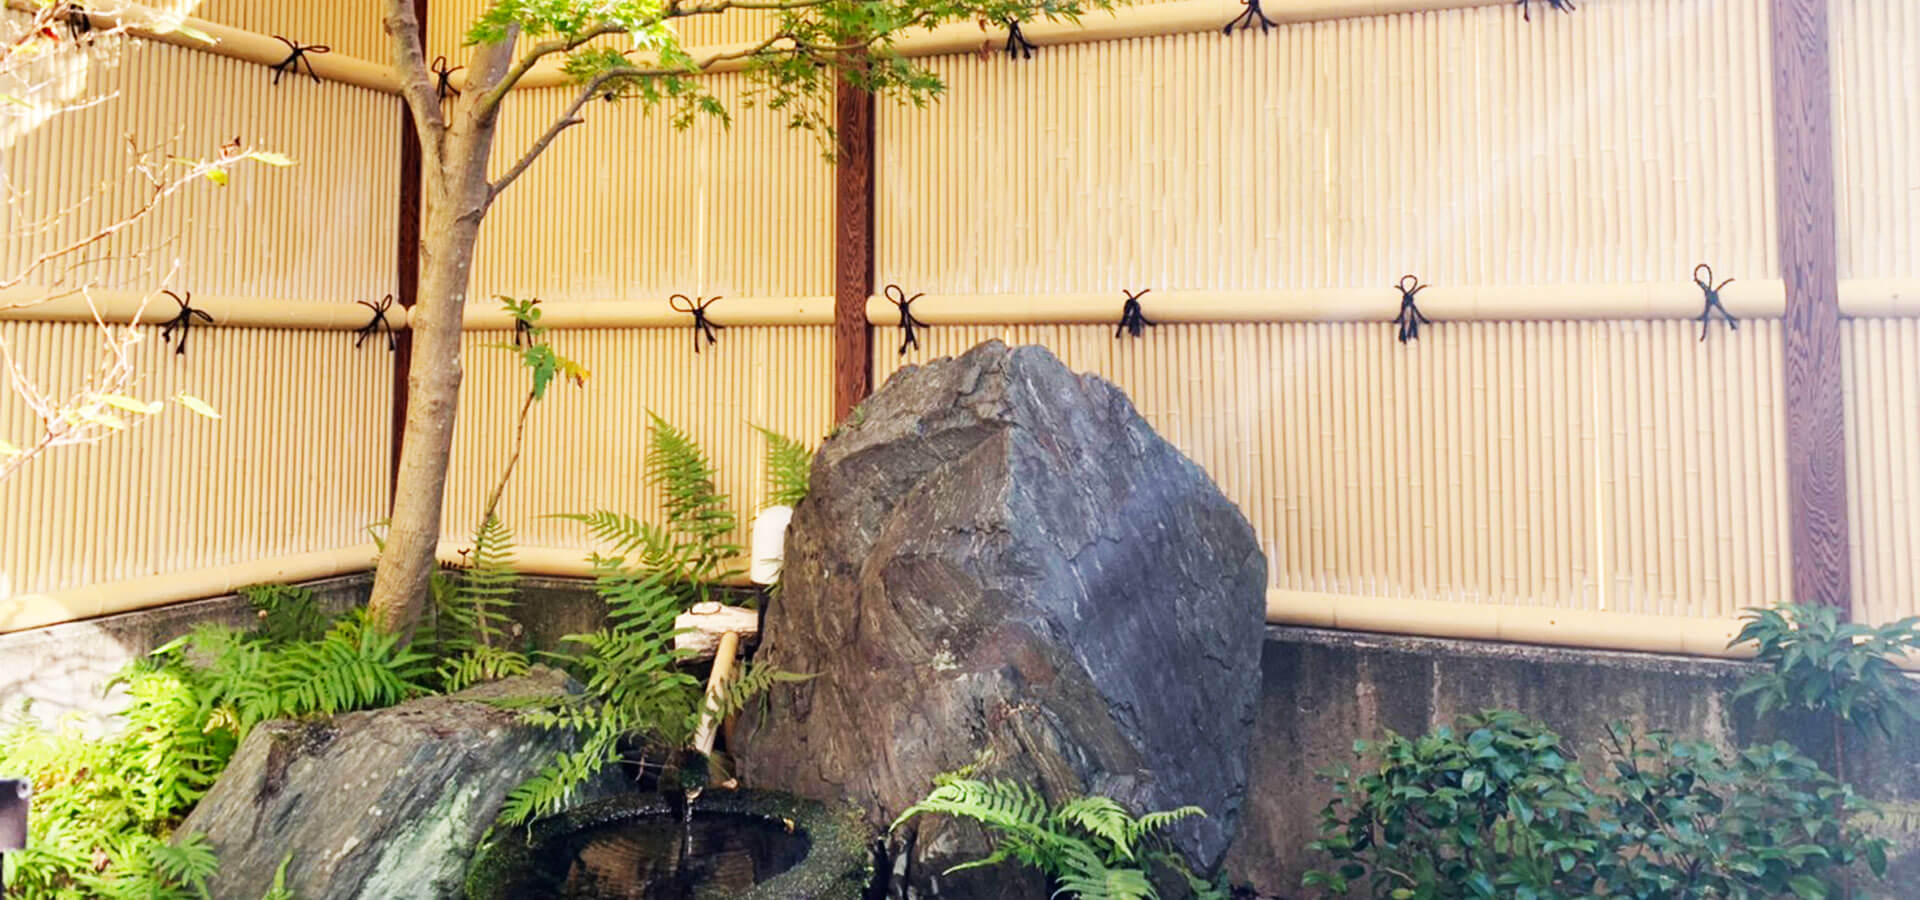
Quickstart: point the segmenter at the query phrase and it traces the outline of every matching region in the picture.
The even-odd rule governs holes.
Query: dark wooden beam
[[[1839,307],[1837,293],[1835,186],[1831,125],[1831,97],[1827,0],[1772,0],[1772,57],[1777,210],[1781,271],[1785,281],[1784,364],[1793,601],[1849,609],[1850,581]]]
[[[838,84],[836,99],[836,191],[834,217],[835,322],[834,335],[834,422],[841,422],[871,391],[871,331],[866,318],[865,303],[874,290],[874,97],[842,78]]]
[[[418,296],[420,235],[422,207],[422,147],[406,104],[403,99],[399,105],[400,128],[398,214],[396,257],[396,301],[399,306],[411,310]],[[408,378],[412,355],[412,333],[410,329],[397,332],[393,362],[389,472],[390,500],[397,491],[398,470],[408,403]],[[414,0],[415,12],[424,36],[427,26],[429,0]]]

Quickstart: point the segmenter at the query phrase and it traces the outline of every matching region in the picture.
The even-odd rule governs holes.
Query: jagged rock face
[[[213,897],[259,897],[283,859],[290,857],[286,885],[302,900],[347,898],[451,898],[464,896],[463,880],[472,855],[508,792],[538,770],[556,750],[571,749],[568,736],[519,724],[511,713],[480,701],[487,698],[550,695],[568,686],[564,674],[538,669],[536,674],[480,686],[454,695],[422,698],[389,709],[347,714],[312,722],[274,721],[255,728],[242,743],[225,772],[176,833],[206,833],[219,853],[220,869],[210,886]],[[585,800],[621,791],[617,777],[610,773],[581,792]]]
[[[764,715],[751,710],[735,733],[739,772],[747,784],[857,803],[880,828],[930,789],[933,775],[968,764],[982,748],[994,756],[984,774],[1032,783],[1051,797],[1102,792],[1139,812],[1194,803],[1210,816],[1174,831],[1176,845],[1203,871],[1216,866],[1236,830],[1245,789],[1263,629],[1266,564],[1249,523],[1200,468],[1158,436],[1113,384],[1071,372],[1042,347],[1009,348],[997,341],[893,376],[816,455],[809,495],[794,511],[780,593],[767,612],[760,658],[818,678],[777,692]],[[1002,869],[936,877],[941,870],[986,848],[979,832],[931,817],[911,840],[897,834],[915,892],[935,896],[1046,896],[1045,886]]]

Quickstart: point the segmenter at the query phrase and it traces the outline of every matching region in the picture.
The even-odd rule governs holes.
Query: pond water
[[[544,848],[515,896],[564,898],[576,900],[718,900],[736,897],[752,886],[787,871],[807,856],[811,842],[804,833],[790,832],[783,822],[739,814],[695,812],[689,820],[677,815],[656,815],[623,819],[563,836]]]

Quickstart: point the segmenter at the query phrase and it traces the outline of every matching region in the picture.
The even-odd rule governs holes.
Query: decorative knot
[[[913,301],[924,296],[924,292],[908,296],[898,285],[890,284],[884,288],[884,295],[899,309],[900,325],[903,337],[898,353],[904,357],[909,347],[918,349],[920,345],[915,329],[928,327],[925,323],[918,320],[913,316],[910,306]]]
[[[449,62],[446,56],[442,55],[436,57],[430,69],[437,78],[436,92],[438,97],[443,103],[451,98],[461,97],[461,92],[451,84],[450,78],[453,73],[463,70],[464,66],[449,68]]]
[[[1701,324],[1700,342],[1706,340],[1710,324],[1710,317],[1717,309],[1731,330],[1737,330],[1737,320],[1723,305],[1719,291],[1734,281],[1732,277],[1714,285],[1712,268],[1704,262],[1693,268],[1693,282],[1702,290],[1704,298],[1703,312],[1696,318]]]
[[[362,305],[372,310],[372,317],[367,324],[356,330],[357,335],[354,346],[357,351],[366,338],[380,331],[384,331],[390,353],[396,349],[396,342],[391,324],[385,315],[393,306],[395,298],[393,294],[387,294],[379,302],[357,301],[358,305]]]
[[[1010,18],[1006,20],[1009,31],[1004,47],[1005,51],[1010,58],[1023,59],[1030,59],[1036,45],[1026,38],[1022,31],[1020,21]]]
[[[1530,12],[1532,4],[1536,2],[1546,2],[1550,9],[1557,10],[1567,13],[1573,12],[1576,8],[1572,0],[1515,0],[1515,4],[1523,8],[1523,20],[1530,21]]]
[[[1144,328],[1157,325],[1145,316],[1140,299],[1151,289],[1144,289],[1138,292],[1123,289],[1126,299],[1124,304],[1121,318],[1115,333],[1115,339],[1125,334],[1138,338],[1142,337]]]
[[[724,329],[724,325],[714,322],[707,317],[706,310],[715,302],[723,298],[717,295],[711,298],[691,298],[683,294],[675,294],[670,297],[670,304],[675,310],[690,314],[693,318],[693,349],[696,354],[702,350],[701,336],[704,336],[707,344],[717,343],[716,330]]]
[[[1251,29],[1257,21],[1263,33],[1269,31],[1278,24],[1267,17],[1262,10],[1260,0],[1241,0],[1245,10],[1221,29],[1223,34],[1230,36],[1237,25],[1243,31]]]
[[[191,306],[191,291],[186,291],[184,297],[169,290],[161,291],[174,300],[178,308],[177,314],[163,325],[161,336],[163,344],[171,340],[174,330],[178,330],[179,336],[175,350],[175,355],[185,355],[189,332],[196,318],[209,324],[214,324],[214,318],[206,312]]]
[[[271,67],[274,71],[271,84],[278,85],[283,75],[291,72],[297,77],[303,65],[307,74],[317,83],[322,81],[314,70],[310,55],[317,55],[329,53],[331,48],[326,45],[302,45],[280,35],[272,36],[287,45],[290,51],[287,58]]]
[[[1417,308],[1416,295],[1428,286],[1420,283],[1415,275],[1407,274],[1395,285],[1401,293],[1401,305],[1394,321],[1397,326],[1397,340],[1402,343],[1418,339],[1420,325],[1433,323]]]

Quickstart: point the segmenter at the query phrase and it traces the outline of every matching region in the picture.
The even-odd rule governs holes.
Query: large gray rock
[[[570,742],[565,734],[523,726],[509,713],[481,699],[552,694],[568,687],[564,673],[538,669],[534,675],[483,685],[455,695],[423,698],[388,709],[342,715],[314,722],[271,721],[254,729],[241,744],[229,766],[176,833],[205,833],[218,851],[220,869],[210,886],[213,897],[258,897],[271,882],[276,869],[289,854],[287,886],[303,900],[463,897],[463,879],[472,855],[507,794]],[[609,773],[581,793],[585,800],[620,791],[616,775]]]
[[[881,827],[929,790],[935,774],[968,764],[980,748],[994,753],[987,775],[1031,783],[1050,796],[1106,793],[1139,812],[1194,803],[1210,815],[1175,832],[1177,845],[1202,870],[1216,866],[1236,830],[1244,797],[1264,619],[1265,561],[1247,521],[1204,472],[1153,432],[1118,388],[1096,377],[1074,375],[1042,347],[1009,348],[997,341],[894,375],[819,452],[789,532],[781,591],[768,611],[760,658],[818,678],[776,693],[765,716],[750,713],[735,732],[738,771],[748,785],[855,802]],[[917,892],[942,896],[1046,896],[1037,882],[1017,886],[1009,871],[972,871],[935,883],[937,872],[985,849],[979,832],[929,816],[912,841],[898,834]]]

